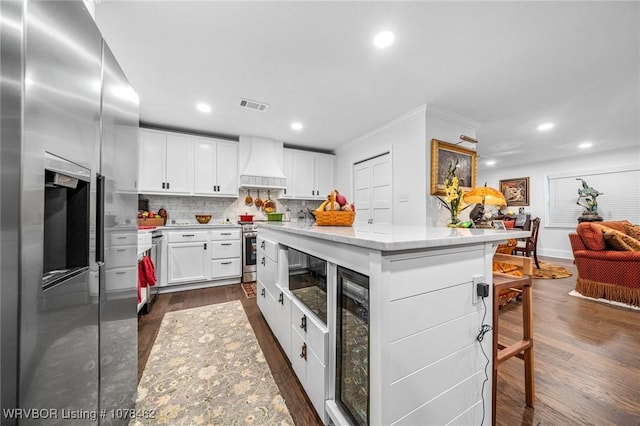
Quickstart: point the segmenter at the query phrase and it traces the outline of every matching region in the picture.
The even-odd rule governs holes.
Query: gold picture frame
[[[499,180],[500,190],[505,197],[508,206],[529,206],[529,177],[518,178]]]
[[[444,181],[450,164],[455,164],[456,159],[458,162],[458,171],[456,175],[459,179],[460,185],[464,192],[472,190],[476,185],[477,161],[477,156],[476,151],[464,148],[448,142],[432,139],[431,144],[431,195],[445,195],[444,188]]]

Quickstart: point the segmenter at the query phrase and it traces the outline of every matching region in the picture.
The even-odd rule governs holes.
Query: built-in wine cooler
[[[369,277],[338,266],[337,271],[337,300],[336,349],[336,380],[335,399],[340,408],[350,417],[354,424],[363,425],[369,424]]]

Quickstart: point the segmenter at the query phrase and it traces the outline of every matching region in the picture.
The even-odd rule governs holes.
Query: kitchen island
[[[479,344],[477,337],[483,324],[492,325],[492,285],[484,299],[477,296],[478,283],[491,283],[493,254],[497,245],[510,238],[522,238],[530,235],[528,231],[506,230],[363,225],[351,227],[321,227],[305,222],[260,224],[258,231],[258,304],[324,423],[347,424],[488,424],[491,420],[491,337],[489,332]]]

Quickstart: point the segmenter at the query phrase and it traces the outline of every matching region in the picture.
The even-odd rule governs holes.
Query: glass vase
[[[457,213],[451,212],[450,221],[447,225],[447,226],[453,228],[458,226],[456,225],[460,222],[460,218],[459,220]]]

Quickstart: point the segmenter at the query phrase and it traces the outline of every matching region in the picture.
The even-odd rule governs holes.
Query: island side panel
[[[481,424],[483,415],[483,382],[488,377],[484,387],[484,424],[491,420],[491,362],[487,362],[476,339],[483,319],[484,307],[481,301],[473,297],[475,291],[474,278],[481,277],[490,284],[493,249],[491,242],[479,244],[384,255],[380,273],[381,283],[373,287],[371,299],[379,301],[371,315],[373,344],[375,334],[380,346],[371,354],[372,378],[382,391],[378,396],[372,389],[372,421],[379,420],[381,424],[445,424],[453,421],[460,424]],[[485,298],[487,314],[483,323],[491,325],[492,297]],[[483,345],[487,358],[491,358],[491,334],[484,336]],[[380,406],[380,415],[373,416]]]

